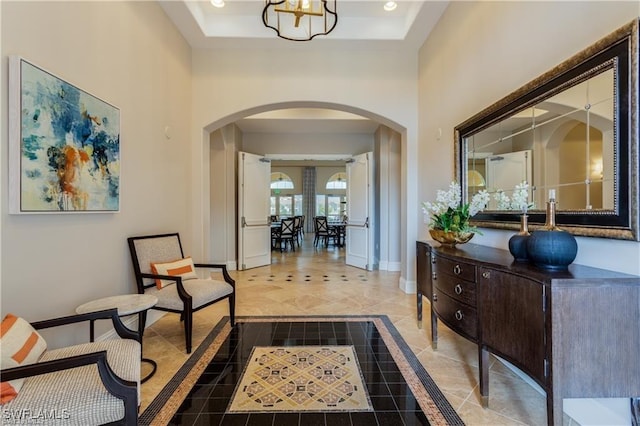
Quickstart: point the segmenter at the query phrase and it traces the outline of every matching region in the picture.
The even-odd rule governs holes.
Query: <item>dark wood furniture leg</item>
[[[437,350],[437,342],[438,338],[437,325],[438,321],[436,313],[431,308],[431,327],[432,345],[432,349]]]
[[[480,386],[481,404],[484,408],[488,407],[489,393],[489,352],[480,345],[479,346],[479,374]]]
[[[422,311],[423,307],[422,300],[422,292],[418,287],[417,292],[417,312],[418,328],[422,330]]]
[[[138,332],[141,354],[141,362],[149,363],[152,367],[151,372],[141,379],[141,383],[144,383],[152,377],[155,373],[157,369],[157,364],[154,360],[142,357],[143,341],[143,337],[146,321],[147,312],[148,311],[144,310],[138,313]]]

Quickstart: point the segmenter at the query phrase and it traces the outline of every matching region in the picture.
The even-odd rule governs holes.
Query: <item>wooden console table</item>
[[[418,321],[421,326],[423,294],[431,301],[432,345],[437,349],[437,325],[439,320],[457,333],[478,345],[480,394],[486,407],[489,395],[489,353],[493,353],[521,369],[540,385],[547,393],[547,417],[549,425],[562,425],[563,398],[640,398],[640,277],[578,265],[571,265],[568,271],[550,272],[525,263],[514,263],[509,251],[472,244],[465,244],[454,248],[444,247],[435,242],[417,241],[417,299]],[[632,400],[630,406],[637,407],[637,400]]]

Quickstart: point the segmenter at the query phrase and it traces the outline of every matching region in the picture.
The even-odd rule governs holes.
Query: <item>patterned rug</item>
[[[354,351],[353,346],[296,346],[292,347],[254,347],[249,362],[232,399],[228,412],[311,411],[373,411],[371,404]]]
[[[276,325],[274,324],[314,323],[331,325],[340,322],[351,324],[368,324],[373,328],[373,332],[381,338],[391,359],[388,361],[396,365],[425,419],[419,424],[440,425],[465,425],[386,315],[353,315],[351,316],[286,316],[236,317],[236,324],[251,323]],[[174,423],[174,417],[183,404],[188,402],[190,392],[199,379],[207,375],[216,363],[215,358],[218,352],[223,353],[229,350],[229,342],[236,338],[229,324],[229,320],[226,316],[216,326],[159,394],[139,416],[139,425],[201,424],[180,422]],[[254,414],[248,411],[237,413],[230,412],[232,402],[224,411],[230,416],[265,416],[264,411]],[[361,407],[347,410],[352,416],[356,414],[373,414]],[[235,387],[236,394],[251,387]],[[324,406],[321,411],[329,412],[330,408]],[[267,345],[250,345],[255,348]],[[284,345],[289,349],[296,346]],[[351,377],[360,376],[354,372]],[[294,409],[303,413],[301,408]],[[308,351],[311,346],[305,346]],[[343,395],[349,394],[343,390]],[[240,383],[239,376],[236,383]],[[369,396],[363,398],[368,401]],[[219,377],[224,377],[224,372]],[[267,377],[263,372],[262,377]]]

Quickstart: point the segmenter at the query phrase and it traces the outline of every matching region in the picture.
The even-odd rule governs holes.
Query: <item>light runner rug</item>
[[[291,346],[289,347],[254,347],[248,364],[237,387],[227,412],[316,411],[373,411],[357,360],[353,346]]]
[[[386,315],[351,315],[349,316],[276,316],[236,317],[236,322],[360,322],[369,321],[373,323],[392,355],[394,360],[431,425],[465,425],[419,361]],[[171,420],[207,366],[224,343],[231,331],[228,317],[224,317],[214,328],[175,375],[165,386],[159,394],[139,416],[139,425],[168,425]]]

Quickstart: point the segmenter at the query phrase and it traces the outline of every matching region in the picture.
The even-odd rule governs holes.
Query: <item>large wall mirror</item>
[[[477,191],[486,190],[493,195],[488,209],[474,217],[475,226],[511,229],[517,228],[520,212],[512,210],[494,196],[501,192],[508,197],[523,180],[529,182],[531,207],[529,222],[534,225],[544,223],[546,203],[550,189],[555,192],[557,204],[556,222],[569,232],[580,235],[639,240],[638,225],[638,177],[639,173],[638,144],[638,20],[628,24],[461,124],[455,128],[456,177],[463,186],[463,200],[469,200]]]

